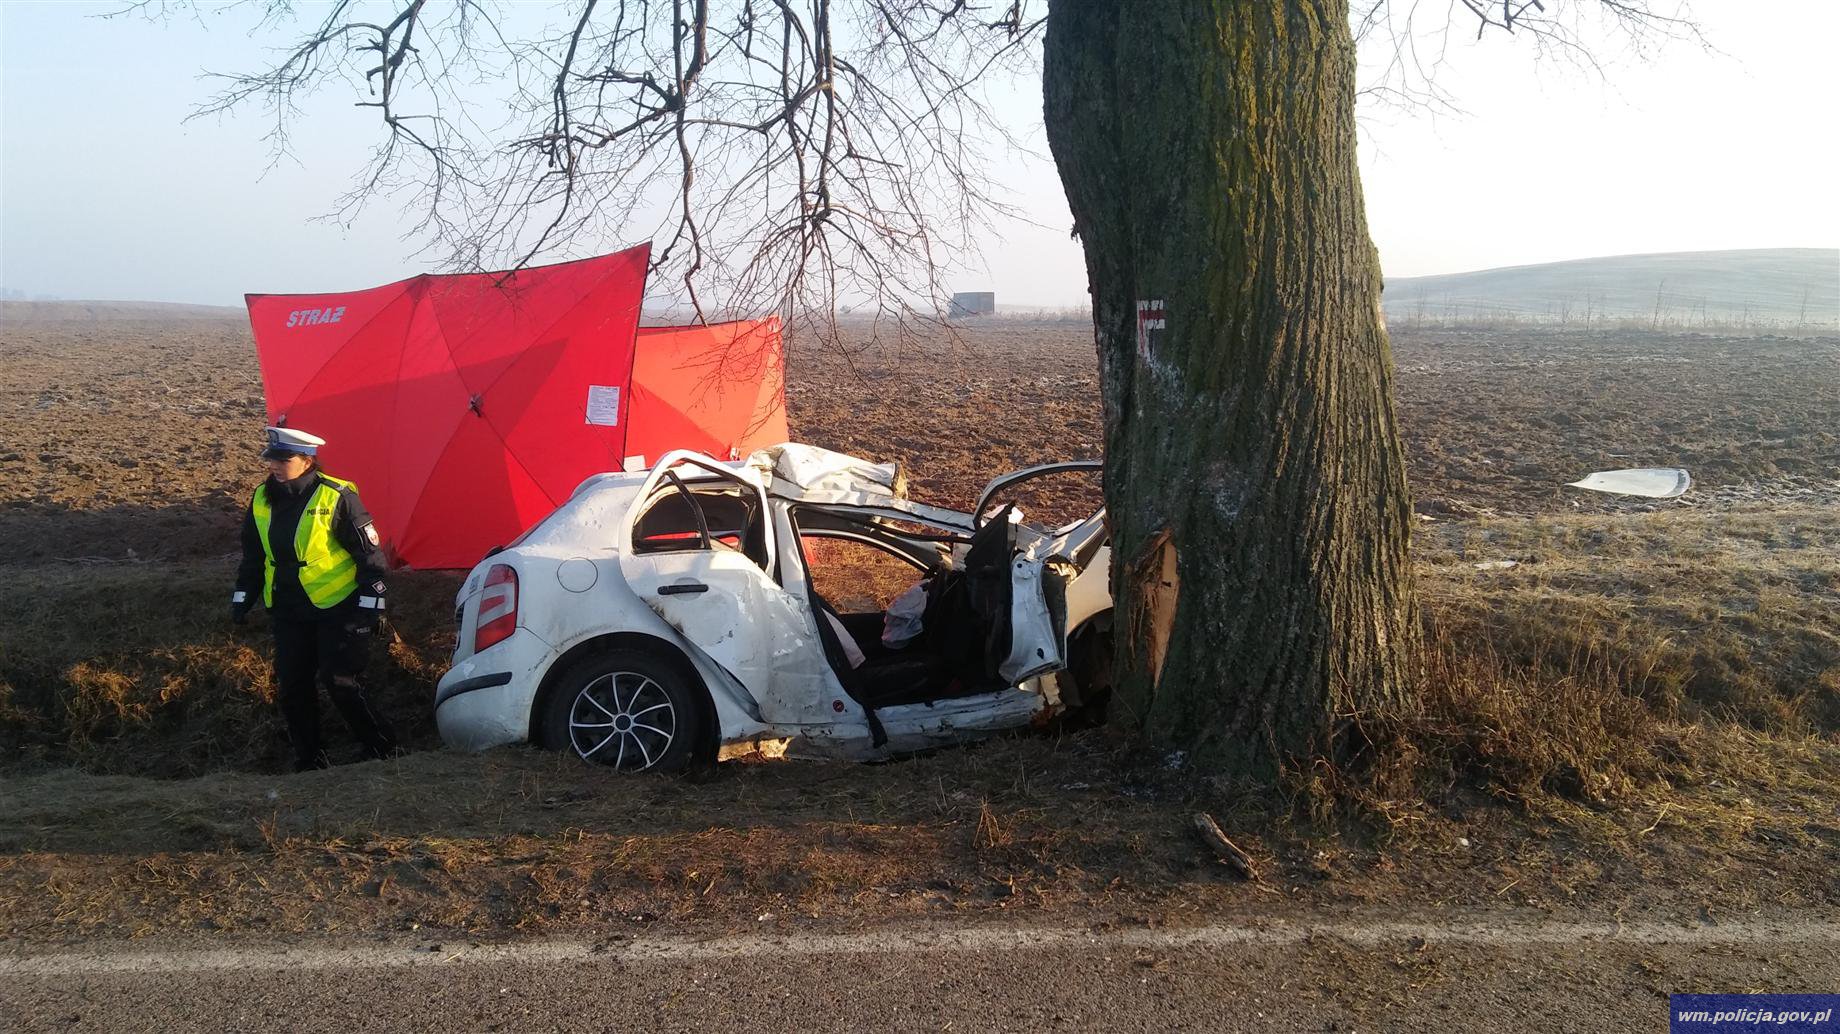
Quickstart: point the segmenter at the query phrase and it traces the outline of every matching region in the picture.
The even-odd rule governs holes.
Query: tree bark
[[[1233,779],[1269,784],[1286,770],[1345,760],[1365,747],[1361,721],[1407,701],[1415,622],[1408,554],[1410,508],[1395,412],[1390,351],[1379,310],[1381,273],[1365,222],[1355,151],[1355,58],[1345,0],[1054,0],[1049,12],[1044,75],[1046,127],[1087,259],[1103,397],[1115,621],[1114,715],[1132,718],[1155,740],[1191,749],[1194,760]]]

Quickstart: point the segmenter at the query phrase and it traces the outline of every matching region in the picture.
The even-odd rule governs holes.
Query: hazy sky
[[[1560,63],[1539,63],[1516,38],[1455,33],[1438,81],[1467,110],[1453,115],[1363,110],[1363,170],[1370,224],[1389,276],[1405,276],[1600,255],[1679,250],[1840,246],[1840,65],[1831,56],[1840,32],[1840,4],[1829,0],[1699,0],[1692,9],[1720,54],[1674,43],[1646,61],[1609,52],[1608,81]],[[164,24],[94,17],[119,5],[0,0],[0,287],[30,295],[237,304],[244,292],[352,290],[427,270],[393,213],[375,210],[350,227],[323,222],[376,136],[371,116],[328,96],[294,135],[295,158],[272,167],[261,114],[184,125],[183,118],[211,90],[201,71],[255,69],[281,35],[248,36],[249,14],[235,10]],[[1046,159],[1017,156],[1000,163],[1015,200],[1040,224],[1006,223],[987,249],[988,268],[955,278],[962,289],[995,288],[1004,304],[1075,305],[1085,302],[1084,273],[1057,177]],[[1039,129],[1039,86],[1019,88],[1000,102],[1006,113]],[[577,242],[570,256],[593,254],[631,241]]]

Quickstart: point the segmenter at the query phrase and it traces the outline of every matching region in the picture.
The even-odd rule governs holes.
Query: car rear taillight
[[[479,652],[504,640],[512,635],[517,626],[518,582],[515,568],[504,564],[494,564],[488,571],[479,601],[473,652]]]

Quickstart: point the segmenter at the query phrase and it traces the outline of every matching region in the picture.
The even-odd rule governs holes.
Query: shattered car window
[[[764,520],[755,500],[726,487],[698,487],[685,492],[670,486],[659,493],[634,526],[634,551],[641,554],[702,549],[702,534],[706,527],[711,548],[744,553],[764,570],[767,566],[764,547]]]

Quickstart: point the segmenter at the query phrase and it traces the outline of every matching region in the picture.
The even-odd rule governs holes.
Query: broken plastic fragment
[[[1568,483],[1568,487],[1576,487],[1600,492],[1665,499],[1679,498],[1691,485],[1691,478],[1686,470],[1678,468],[1637,468],[1596,472],[1579,481]]]

